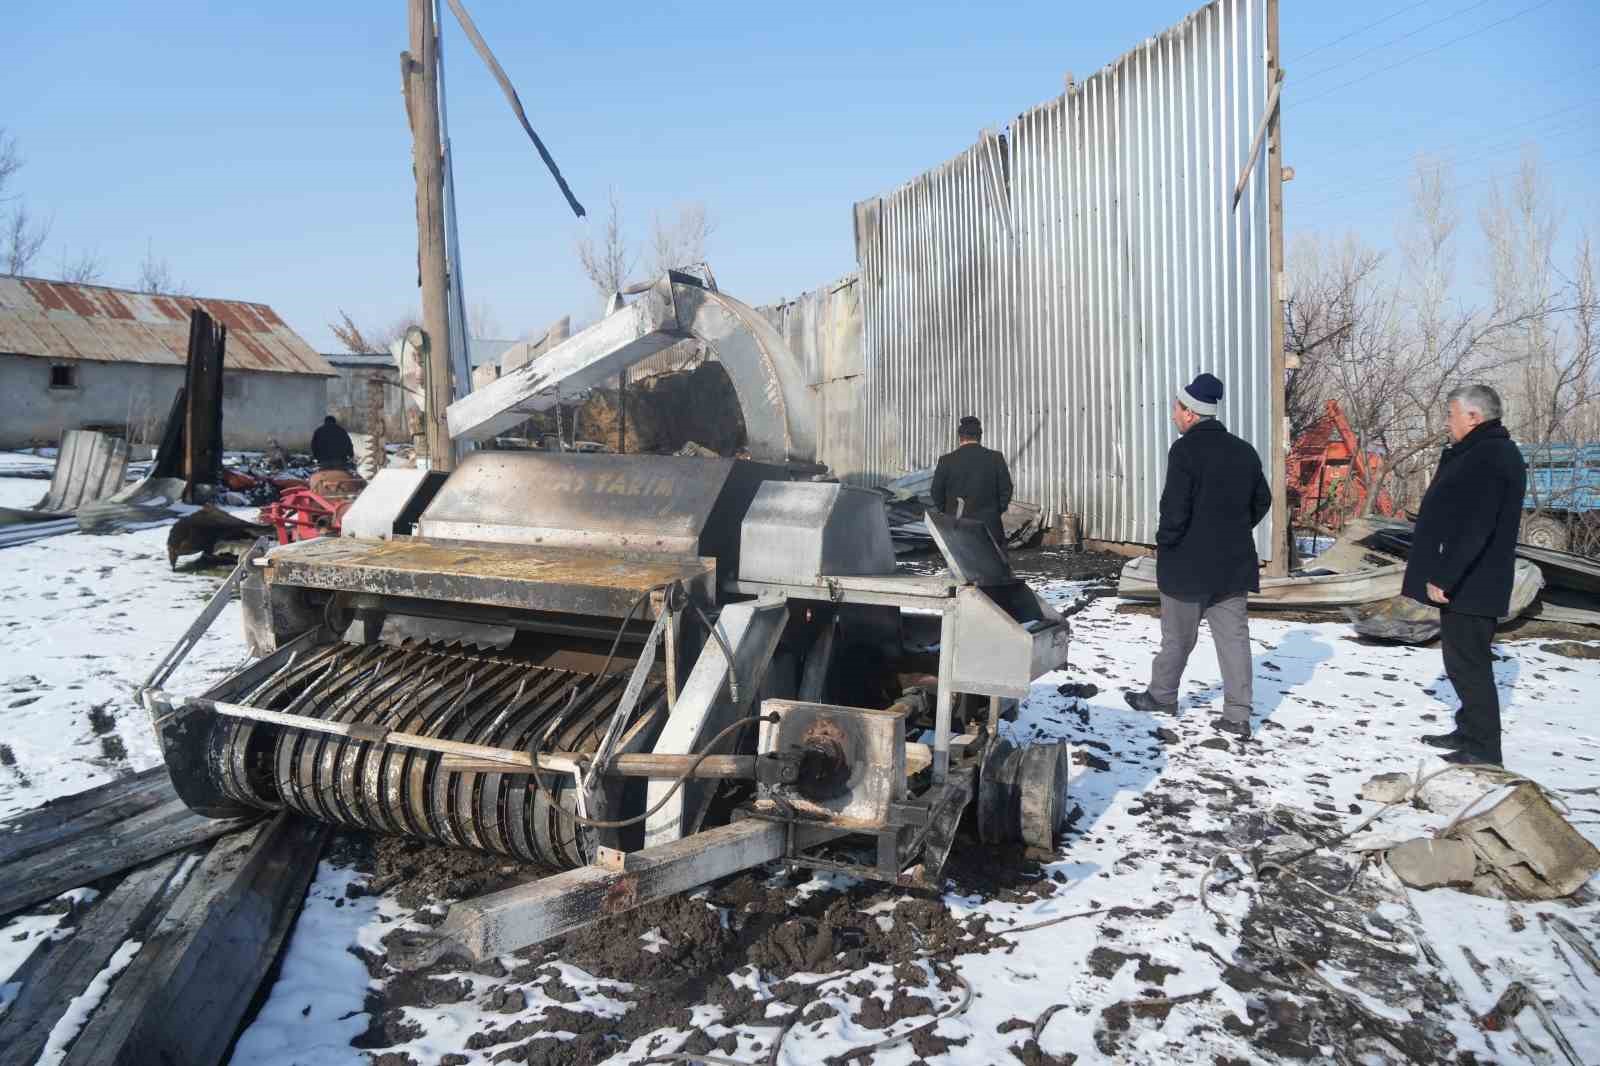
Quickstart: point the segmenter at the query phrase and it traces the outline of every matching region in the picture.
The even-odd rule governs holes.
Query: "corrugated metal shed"
[[[883,479],[928,466],[953,445],[956,419],[969,412],[984,419],[987,443],[1011,460],[1017,497],[1081,515],[1086,537],[1147,543],[1154,539],[1175,389],[1202,369],[1217,373],[1228,385],[1222,417],[1270,463],[1272,384],[1269,190],[1266,165],[1256,162],[1235,207],[1232,197],[1269,99],[1268,0],[1217,0],[1059,96],[1022,114],[1001,134],[988,133],[967,151],[892,192],[856,205],[856,234],[864,324],[862,416],[867,470]],[[1257,544],[1268,557],[1273,540],[1263,522]]]
[[[0,354],[19,354],[55,360],[77,360],[183,366],[186,362],[190,311],[199,307],[228,328],[226,368],[238,370],[333,376],[333,367],[266,305],[239,301],[150,294],[86,284],[72,284],[24,276],[0,275]]]

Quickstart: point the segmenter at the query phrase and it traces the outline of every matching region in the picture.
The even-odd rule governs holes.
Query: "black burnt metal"
[[[544,791],[536,789],[529,773],[443,772],[439,754],[236,719],[191,715],[184,718],[187,762],[204,764],[203,789],[220,800],[263,809],[289,808],[325,822],[429,839],[444,845],[480,850],[547,867],[570,868],[585,863],[570,819],[553,809],[551,798],[568,812],[575,810],[576,794],[569,774],[541,774]],[[238,703],[330,720],[495,747],[583,752],[594,750],[626,686],[626,673],[595,674],[534,664],[506,655],[486,654],[407,643],[399,646],[330,643],[321,645],[232,697]],[[652,679],[641,695],[635,717],[651,712],[665,697],[664,685]],[[210,724],[204,739],[187,735],[203,722]]]

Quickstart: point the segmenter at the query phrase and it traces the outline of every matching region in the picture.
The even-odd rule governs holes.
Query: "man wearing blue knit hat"
[[[1270,510],[1271,495],[1258,454],[1249,443],[1229,433],[1216,416],[1224,391],[1222,381],[1204,372],[1176,395],[1171,417],[1181,436],[1170,448],[1157,532],[1157,581],[1160,593],[1162,646],[1154,661],[1148,690],[1125,693],[1127,703],[1140,711],[1176,713],[1180,681],[1203,618],[1210,629],[1223,679],[1224,710],[1215,727],[1242,738],[1250,737],[1253,677],[1247,618],[1247,593],[1259,591],[1259,565],[1252,530]]]

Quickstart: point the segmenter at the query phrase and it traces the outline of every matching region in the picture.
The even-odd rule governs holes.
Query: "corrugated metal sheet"
[[[5,274],[0,277],[0,351],[51,359],[181,365],[186,363],[190,312],[199,307],[227,327],[226,369],[332,376],[335,370],[267,305],[237,301],[149,294],[92,285],[66,283]]]
[[[1231,196],[1269,96],[1266,0],[1218,0],[1062,95],[1019,116],[1004,135],[988,134],[961,155],[888,195],[856,205],[856,233],[864,318],[866,466],[881,478],[928,466],[953,445],[957,417],[977,413],[988,428],[985,442],[1009,456],[1019,498],[1040,502],[1048,512],[1078,511],[1090,538],[1150,542],[1154,537],[1174,390],[1201,370],[1213,371],[1228,385],[1221,417],[1267,459],[1270,440],[1269,201],[1265,168],[1258,160],[1235,211]],[[1265,522],[1258,532],[1264,556],[1271,542]]]
[[[787,346],[802,365],[808,389],[814,399],[817,434],[817,461],[826,464],[834,475],[849,484],[873,484],[879,481],[867,467],[864,451],[863,332],[859,276],[851,274],[832,283],[789,300],[757,309],[783,338]]]

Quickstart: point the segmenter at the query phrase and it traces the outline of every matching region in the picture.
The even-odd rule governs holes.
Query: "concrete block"
[[[1447,837],[1471,849],[1513,898],[1550,900],[1570,896],[1600,871],[1600,851],[1554,809],[1536,784],[1524,781],[1506,790],[1486,809],[1459,819]]]
[[[1374,776],[1364,783],[1359,793],[1361,799],[1382,804],[1398,803],[1406,799],[1412,784],[1412,777],[1405,773],[1386,773]]]
[[[1472,883],[1476,867],[1476,856],[1470,846],[1458,840],[1417,838],[1391,848],[1386,853],[1386,859],[1398,877],[1409,886],[1422,889],[1450,886],[1467,886]]]

